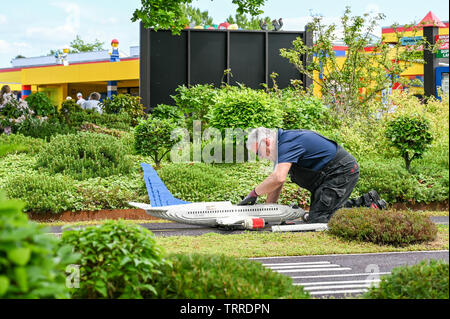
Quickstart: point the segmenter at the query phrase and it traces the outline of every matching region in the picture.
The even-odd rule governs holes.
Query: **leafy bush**
[[[335,213],[328,224],[330,233],[348,240],[355,240],[372,242],[378,244],[399,246],[435,240],[437,236],[437,227],[428,217],[416,212],[386,210],[378,211],[368,208],[361,208],[357,209],[342,209]]]
[[[257,262],[224,256],[210,255],[180,255],[170,256],[174,266],[166,266],[162,268],[162,273],[155,282],[155,287],[158,292],[157,298],[190,299],[275,299],[279,298],[300,299],[309,299],[309,294],[300,286],[292,286],[292,279],[272,271],[266,268]]]
[[[138,126],[136,126],[134,135],[135,137],[135,149],[140,155],[150,156],[154,161],[158,168],[162,160],[171,150],[174,145],[178,143],[181,137],[171,139],[172,132],[177,129],[178,125],[172,120],[151,117],[146,120],[141,120]]]
[[[5,190],[9,198],[15,198],[23,200],[26,203],[25,210],[37,213],[45,213],[50,212],[57,214],[80,206],[81,200],[75,197],[76,191],[73,180],[64,176],[50,176],[43,174],[33,174],[25,175],[19,174],[10,179]]]
[[[93,177],[103,177],[122,174],[127,174],[131,171],[132,163],[129,157],[126,153],[126,148],[120,141],[109,135],[82,132],[80,133],[61,136],[57,136],[50,141],[38,155],[36,167],[44,168],[52,174],[60,173],[71,176],[75,179],[82,180]]]
[[[210,126],[223,130],[227,128],[239,128],[244,129],[261,127],[274,128],[282,127],[282,113],[279,109],[275,99],[272,99],[269,94],[261,90],[255,90],[242,86],[237,87],[227,87],[221,90],[216,98],[216,102],[211,109],[208,115]]]
[[[324,107],[320,99],[306,95],[300,96],[291,91],[284,90],[284,95],[280,100],[280,107],[283,111],[283,129],[289,130],[292,129],[300,129],[315,130],[325,126],[331,119],[328,109]]]
[[[162,167],[158,172],[160,176],[174,196],[178,197],[182,199],[195,202],[208,201],[224,201],[229,200],[235,202],[240,201],[240,197],[246,190],[243,189],[239,194],[240,185],[240,181],[232,176],[228,176],[213,165],[203,164],[188,165],[183,163]]]
[[[72,291],[72,297],[77,298],[141,298],[145,295],[153,295],[157,294],[152,282],[161,273],[159,269],[169,263],[163,257],[163,252],[156,242],[152,233],[141,226],[131,224],[127,224],[122,221],[109,221],[100,226],[88,227],[84,229],[67,231],[63,233],[62,238],[63,243],[72,245],[81,255],[80,268],[80,288]]]
[[[103,111],[108,114],[118,114],[122,112],[126,113],[130,116],[133,126],[137,124],[139,119],[146,117],[146,113],[144,111],[144,106],[140,102],[140,97],[136,96],[132,96],[128,94],[120,94],[104,100],[100,105]]]
[[[8,145],[9,144],[23,145],[24,147],[20,149],[20,152],[29,153],[27,154],[33,155],[37,154],[40,150],[45,144],[45,141],[38,139],[22,135],[23,134],[11,134],[9,135],[0,135],[0,144]]]
[[[185,117],[182,111],[177,107],[163,104],[159,104],[156,108],[154,108],[152,112],[152,116],[155,118],[172,120],[182,126],[184,126]]]
[[[25,100],[28,104],[31,110],[33,110],[36,116],[47,117],[47,116],[55,114],[57,112],[56,108],[52,103],[48,96],[45,93],[41,92],[37,92],[32,94],[25,98]]]
[[[16,200],[6,200],[0,192],[0,298],[25,299],[58,298],[69,298],[69,292],[65,285],[66,281],[65,268],[68,264],[75,263],[79,256],[72,253],[72,247],[66,245],[59,247],[57,238],[49,236],[37,224],[28,222],[27,215],[22,213],[23,203]]]
[[[402,116],[388,123],[388,127],[386,131],[386,136],[389,140],[392,146],[396,147],[399,150],[400,154],[405,161],[406,168],[409,172],[411,161],[417,158],[421,158],[423,154],[429,146],[433,140],[428,121],[424,117],[418,116]]]
[[[203,84],[205,85],[198,84],[189,88],[183,85],[178,87],[176,90],[177,94],[172,97],[178,107],[187,117],[186,125],[190,129],[192,128],[192,124],[194,120],[202,121],[202,125],[206,126],[207,122],[207,115],[214,102],[218,91],[210,84]]]
[[[413,168],[413,172],[408,172],[404,167],[400,159],[387,159],[376,157],[359,161],[360,167],[360,178],[356,186],[355,190],[361,194],[366,193],[372,189],[376,189],[379,194],[389,203],[400,202],[409,202],[413,203],[420,202],[436,202],[448,199],[449,187],[448,166],[447,168],[434,164],[430,160],[426,162],[422,163],[421,167]]]
[[[77,112],[69,114],[67,118],[69,125],[76,128],[80,128],[82,124],[91,123],[100,126],[112,129],[116,129],[125,131],[129,131],[132,126],[132,119],[128,113],[110,114],[99,114],[98,112],[86,110],[81,111],[83,112]]]
[[[383,276],[378,287],[372,287],[362,296],[367,299],[449,299],[449,266],[448,262],[432,260],[427,261],[423,261],[418,264],[411,266],[405,266],[394,268],[389,276]]]
[[[29,117],[22,122],[20,126],[17,130],[17,133],[27,136],[43,139],[49,141],[52,136],[60,134],[61,135],[75,133],[75,130],[71,128],[65,123],[61,123],[58,119],[54,117],[50,118]]]

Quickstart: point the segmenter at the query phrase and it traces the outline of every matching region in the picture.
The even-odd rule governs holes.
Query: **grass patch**
[[[224,235],[213,233],[206,234],[201,236],[183,236],[157,237],[157,242],[165,249],[167,253],[183,253],[222,254],[242,258],[280,256],[292,256],[338,254],[393,252],[435,250],[449,250],[449,227],[446,225],[437,225],[438,229],[438,235],[435,241],[428,243],[410,245],[405,247],[396,247],[388,245],[381,246],[372,243],[368,243],[345,240],[325,232],[289,233],[249,232],[233,235]]]

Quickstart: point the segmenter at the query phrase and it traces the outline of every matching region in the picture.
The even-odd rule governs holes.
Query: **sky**
[[[110,0],[69,0],[65,1],[47,0],[20,0],[20,9],[0,5],[0,68],[6,68],[11,67],[10,61],[19,54],[28,57],[47,55],[50,51],[64,48],[78,35],[87,42],[93,42],[97,39],[105,43],[105,49],[109,49],[111,40],[116,37],[120,42],[120,49],[129,54],[129,47],[139,45],[139,23],[132,23],[130,19],[135,9],[140,7],[141,0],[114,1]],[[298,0],[266,0],[263,15],[273,18],[283,18],[284,22],[283,30],[303,30],[306,23],[311,21],[311,15],[322,15],[325,23],[338,23],[346,7],[350,5],[353,15],[361,15],[365,13],[384,13],[387,17],[382,21],[377,35],[381,35],[381,27],[390,25],[394,23],[407,24],[420,21],[431,9],[441,21],[449,21],[449,2],[444,0],[412,0],[406,1],[384,0],[371,1],[351,0],[318,0],[314,1]],[[206,11],[214,18],[214,22],[219,24],[225,20],[230,14],[234,15],[237,6],[233,5],[231,0],[193,0],[192,5]],[[8,0],[0,0],[1,5]]]

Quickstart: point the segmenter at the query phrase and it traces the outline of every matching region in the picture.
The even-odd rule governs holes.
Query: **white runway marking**
[[[300,272],[314,272],[333,271],[344,271],[351,270],[351,268],[328,268],[314,269],[308,268],[310,269],[300,269],[282,270],[275,270],[276,272],[281,273],[290,273],[295,272],[293,273]]]
[[[382,280],[376,279],[374,280],[365,280],[345,281],[337,281],[317,282],[310,282],[298,283],[294,283],[294,285],[310,286],[323,285],[332,285],[336,284],[336,285],[340,284],[363,283],[368,284],[373,283],[377,283],[381,281]]]
[[[315,268],[325,268],[340,267],[339,265],[335,264],[327,264],[325,265],[312,265],[288,266],[276,266],[266,267],[273,270],[282,269],[302,269],[306,268],[310,269]]]
[[[327,295],[346,294],[350,294],[363,293],[367,291],[367,289],[358,289],[354,290],[345,290],[337,291],[331,290],[321,291],[317,291],[309,292],[310,295]]]
[[[374,285],[371,283],[367,283],[365,284],[355,284],[337,285],[333,285],[314,287],[304,287],[304,290],[310,291],[311,290],[316,290],[333,289],[352,288],[368,288]]]
[[[301,265],[308,265],[325,264],[329,264],[332,262],[326,261],[321,261],[319,262],[307,262],[289,263],[280,263],[262,264],[262,265],[267,267],[274,266],[284,266]]]
[[[323,275],[303,276],[293,276],[290,278],[295,279],[306,279],[325,278],[344,277],[369,276],[369,275],[373,276],[380,275],[386,275],[391,273],[389,272],[381,272],[377,273],[369,273],[349,274],[343,274],[327,275]]]

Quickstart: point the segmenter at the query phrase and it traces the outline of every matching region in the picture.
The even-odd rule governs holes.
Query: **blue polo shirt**
[[[302,167],[314,170],[319,170],[324,167],[327,163],[335,157],[337,150],[337,144],[324,138],[316,133],[311,131],[293,130],[286,130],[278,129],[278,159],[277,163],[297,163]]]

